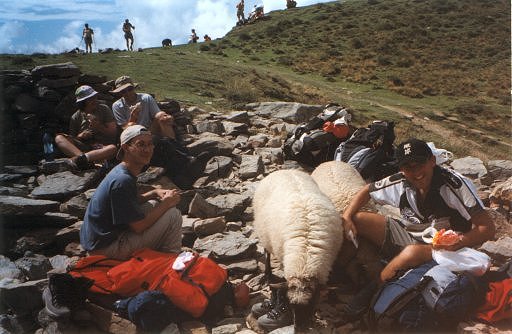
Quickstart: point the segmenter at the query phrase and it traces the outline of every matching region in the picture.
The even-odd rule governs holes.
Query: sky
[[[85,22],[94,30],[93,52],[108,48],[127,49],[121,28],[124,20],[128,19],[135,26],[134,35],[134,49],[160,46],[163,39],[170,38],[174,45],[188,43],[190,31],[193,27],[202,42],[204,34],[208,34],[213,39],[223,37],[236,23],[236,5],[239,0],[0,0],[0,54],[62,53],[77,48],[86,49],[82,38],[82,32]],[[255,4],[264,5],[265,12],[286,8],[286,0],[245,0],[245,13],[246,17]],[[299,7],[333,0],[296,0]]]

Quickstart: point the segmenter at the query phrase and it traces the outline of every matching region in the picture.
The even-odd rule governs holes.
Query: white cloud
[[[195,28],[201,40],[205,33],[214,39],[224,36],[236,23],[236,3],[240,0],[73,0],[54,0],[43,2],[39,0],[16,0],[14,1],[3,1],[0,11],[0,32],[3,38],[0,42],[0,52],[13,53],[29,53],[38,52],[57,53],[71,50],[79,45],[84,50],[84,43],[80,41],[83,24],[87,21],[94,30],[94,39],[93,50],[112,48],[126,49],[125,42],[121,28],[126,17],[134,26],[135,48],[142,48],[159,46],[163,38],[171,38],[174,45],[187,43],[191,29]],[[247,16],[255,4],[263,4],[266,12],[286,8],[286,0],[246,0],[245,12]],[[28,31],[32,38],[37,37],[37,44],[24,40],[21,32],[31,29],[37,24],[40,30]],[[326,1],[322,0],[298,0],[298,5],[303,6]],[[67,22],[63,28],[51,27],[62,21]],[[17,21],[11,21],[13,17]]]

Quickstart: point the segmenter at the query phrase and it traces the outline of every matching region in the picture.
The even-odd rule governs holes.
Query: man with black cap
[[[470,180],[455,172],[436,165],[436,159],[426,142],[416,139],[409,139],[398,146],[395,154],[401,172],[365,186],[356,194],[342,215],[345,236],[348,241],[358,237],[365,238],[377,246],[383,259],[389,261],[380,274],[380,281],[383,282],[393,278],[398,271],[415,267],[432,259],[432,244],[427,242],[435,231],[444,228],[451,229],[460,234],[460,239],[456,244],[448,246],[436,246],[436,249],[456,250],[465,247],[474,247],[494,237],[495,228],[494,224],[477,195],[475,188]],[[380,204],[387,204],[399,208],[401,217],[397,219],[374,213],[358,211],[371,199]],[[355,306],[349,312],[363,311],[364,302],[354,301]],[[371,298],[371,291],[365,295]]]
[[[121,162],[109,172],[97,188],[88,205],[80,232],[80,240],[82,247],[92,255],[104,255],[110,258],[122,260],[128,259],[134,251],[144,248],[149,248],[159,251],[177,253],[181,252],[181,236],[182,216],[180,211],[174,207],[180,202],[180,196],[178,190],[156,189],[139,194],[137,188],[137,177],[150,161],[153,154],[153,143],[151,133],[144,127],[140,125],[135,125],[125,128],[120,137],[121,147],[118,152],[117,157]]]

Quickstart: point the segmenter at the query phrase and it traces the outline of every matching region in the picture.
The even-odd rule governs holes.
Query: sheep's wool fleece
[[[329,161],[321,164],[312,172],[311,176],[315,181],[323,193],[329,197],[338,211],[342,214],[357,192],[367,184],[356,169],[347,163],[338,161]],[[377,211],[372,200],[364,208],[364,210],[371,211]]]
[[[253,205],[255,218],[254,227],[260,241],[265,249],[278,259],[283,268],[284,275],[287,280],[293,277],[316,277],[320,284],[325,284],[335,259],[343,241],[343,230],[340,215],[328,197],[322,193],[310,175],[296,170],[281,170],[272,173],[260,182],[255,192]]]

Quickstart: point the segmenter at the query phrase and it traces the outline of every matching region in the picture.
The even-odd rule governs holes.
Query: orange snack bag
[[[457,233],[452,230],[448,230],[442,229],[438,231],[437,231],[432,240],[433,245],[438,246],[436,245],[450,246],[455,244],[459,242],[461,237]]]

